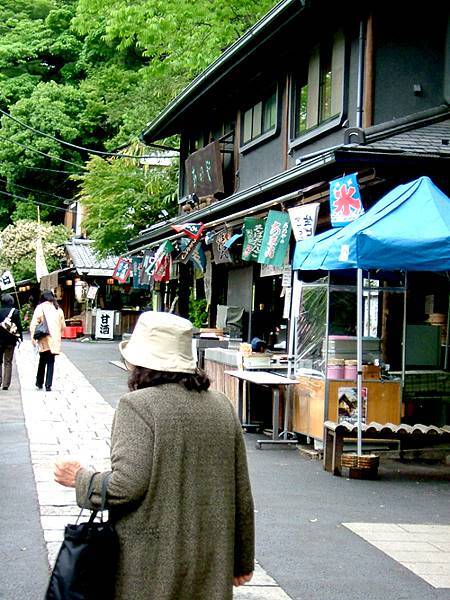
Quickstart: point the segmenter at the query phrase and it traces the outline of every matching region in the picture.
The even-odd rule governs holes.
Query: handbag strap
[[[111,478],[112,474],[112,472],[108,472],[105,476],[102,483],[101,496],[101,505],[99,509],[100,511],[104,511],[106,508],[107,492],[107,488]]]
[[[94,481],[94,477],[100,472],[94,472],[91,477],[89,483],[86,496],[75,524],[77,525],[80,518],[84,509],[87,508],[87,505],[90,498],[92,494]],[[95,514],[98,512],[94,510]]]
[[[98,512],[102,513],[101,514],[101,520],[103,520],[103,511],[106,510],[107,490],[108,485],[112,475],[112,472],[108,472],[103,479],[102,483],[101,494],[101,503],[99,508],[91,511],[91,515],[88,522],[92,523],[96,517]],[[98,472],[94,472],[91,477],[89,483],[87,492],[85,500],[79,514],[76,524],[77,524],[79,520],[84,509],[87,508],[87,505],[93,492],[94,481],[94,477],[100,473]]]
[[[7,316],[3,319],[1,323],[5,323],[9,318],[10,320],[14,312],[15,308],[13,306],[9,312]]]

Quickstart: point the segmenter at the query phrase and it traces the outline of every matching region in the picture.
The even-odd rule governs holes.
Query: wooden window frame
[[[334,32],[331,44],[331,95],[328,100],[330,113],[327,117],[323,116],[324,108],[323,104],[324,100],[323,92],[324,86],[324,67],[330,63],[324,60],[326,51],[330,48],[330,40],[325,40],[319,45],[313,48],[308,58],[308,63],[302,66],[303,75],[297,74],[291,75],[291,91],[290,96],[291,100],[290,121],[290,149],[303,144],[331,129],[341,125],[345,117],[346,107],[346,89],[345,82],[348,75],[346,39],[343,33],[340,29],[339,31]],[[307,126],[300,130],[298,125],[299,99],[299,89],[307,87],[307,109],[303,119]]]
[[[279,86],[275,84],[275,88],[271,88],[271,93],[267,94],[246,108],[241,110],[240,150],[242,153],[260,144],[273,137],[279,132],[280,122],[280,118]],[[275,121],[272,127],[264,131],[265,109],[268,103],[275,96]],[[251,110],[252,137],[244,142],[244,130],[246,126],[246,117],[249,113]],[[259,116],[259,133],[253,137],[253,130],[255,114],[255,110],[260,111]]]

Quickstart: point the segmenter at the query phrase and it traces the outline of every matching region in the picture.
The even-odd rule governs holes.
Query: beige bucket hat
[[[130,339],[119,344],[120,351],[127,365],[139,366],[159,371],[194,373],[197,365],[193,355],[192,344],[193,326],[190,321],[170,313],[147,311],[140,315]]]

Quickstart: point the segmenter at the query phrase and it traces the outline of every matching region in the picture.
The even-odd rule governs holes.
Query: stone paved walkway
[[[75,502],[74,490],[60,486],[53,481],[53,467],[56,457],[66,455],[77,456],[83,464],[94,465],[97,470],[109,469],[110,439],[111,425],[114,411],[77,368],[63,355],[57,356],[53,386],[51,393],[35,389],[35,376],[37,365],[37,356],[29,341],[23,343],[16,353],[16,359],[20,380],[23,406],[30,445],[30,449],[40,508],[41,518],[50,566],[53,564],[61,542],[65,525],[78,515],[79,510]],[[291,600],[288,596],[258,564],[252,582],[235,591],[234,597],[238,600]]]
[[[372,523],[344,523],[343,525],[392,558],[436,588],[450,588],[450,525],[416,524]]]

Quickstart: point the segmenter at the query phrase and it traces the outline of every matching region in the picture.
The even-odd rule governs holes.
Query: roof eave
[[[254,38],[263,32],[275,22],[277,18],[292,7],[296,8],[294,12],[295,16],[305,8],[306,0],[282,0],[232,45],[208,67],[201,73],[178,95],[166,107],[143,131],[140,136],[143,141],[147,143],[158,140],[167,135],[165,131],[179,114],[181,110],[185,110],[189,105],[203,93],[227,75],[241,53],[246,57],[255,50]]]
[[[207,207],[185,215],[181,215],[175,219],[141,235],[131,239],[127,243],[130,252],[164,241],[170,234],[175,234],[172,225],[185,223],[187,220],[195,222],[199,221],[204,222],[208,227],[208,223],[214,221],[213,217],[252,198],[255,198],[265,193],[276,192],[279,187],[285,184],[294,183],[296,179],[308,173],[318,170],[335,162],[335,150],[329,150],[305,163],[268,179],[241,192],[236,193]]]

